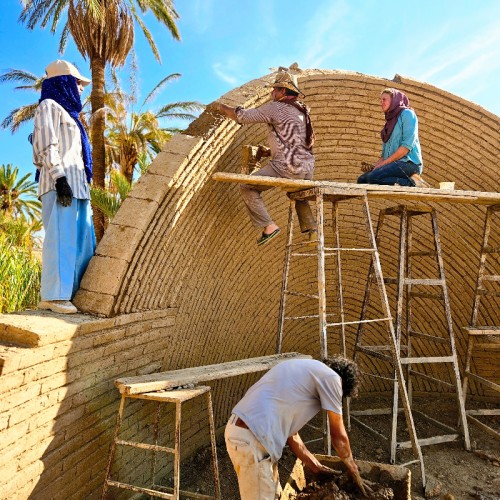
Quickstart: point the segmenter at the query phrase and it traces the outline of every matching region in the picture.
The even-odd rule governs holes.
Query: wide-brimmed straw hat
[[[306,96],[299,90],[297,76],[292,74],[288,72],[282,71],[277,74],[275,81],[270,85],[274,88],[285,88],[297,92],[304,97]]]
[[[74,77],[81,82],[83,86],[88,86],[91,82],[91,80],[81,75],[77,68],[72,64],[66,61],[62,60],[56,60],[48,65],[45,70],[48,78],[59,76],[70,75]]]

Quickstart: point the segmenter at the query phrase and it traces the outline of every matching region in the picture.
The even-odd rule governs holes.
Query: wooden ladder
[[[500,326],[479,326],[480,310],[482,303],[482,298],[490,295],[494,297],[500,297],[500,290],[487,290],[486,283],[496,284],[500,283],[500,270],[493,267],[492,274],[487,274],[487,256],[497,255],[496,263],[500,252],[500,246],[489,245],[491,232],[493,228],[493,220],[495,215],[500,212],[500,205],[493,205],[487,208],[483,233],[475,292],[470,326],[465,329],[468,335],[468,342],[465,365],[463,384],[464,399],[466,398],[470,379],[480,386],[488,388],[500,393],[500,385],[476,373],[473,369],[473,355],[481,351],[498,351],[500,347]],[[493,416],[500,416],[500,409],[496,408],[466,409],[467,419],[500,441],[500,432],[491,427],[476,417]],[[496,318],[498,318],[498,306],[497,304]]]
[[[399,352],[399,347],[395,332],[384,281],[376,239],[372,224],[367,195],[358,189],[349,190],[325,186],[288,193],[290,202],[287,232],[287,240],[283,272],[277,339],[277,353],[282,351],[284,327],[286,321],[299,321],[317,317],[319,326],[320,358],[328,357],[328,328],[338,328],[340,332],[340,353],[346,356],[345,326],[373,323],[383,324],[389,344],[389,350],[396,374],[396,385],[399,389],[414,457],[420,465],[422,483],[425,488],[425,475],[424,462],[416,432]],[[378,318],[354,320],[346,318],[342,278],[341,254],[347,252],[355,254],[368,252],[371,256],[371,268],[377,283],[382,307],[382,316]],[[341,247],[339,227],[339,203],[346,202],[351,203],[356,200],[361,200],[369,246],[361,248],[353,248]],[[315,202],[318,233],[315,251],[310,250],[310,242],[293,242],[294,205],[296,200],[309,200]],[[291,257],[308,258],[316,257],[317,261],[317,292],[311,295],[289,289],[289,276]],[[338,321],[328,321],[334,315],[327,312],[325,261],[326,256],[335,257],[337,280],[337,303],[339,307]],[[318,301],[318,314],[297,316],[286,315],[287,299],[290,295]],[[325,235],[324,208],[325,202],[331,202],[333,213],[332,221],[335,243],[334,247],[325,247]],[[323,425],[323,437],[327,453],[331,450],[327,425]]]
[[[419,377],[429,383],[451,388],[455,390],[465,448],[470,450],[470,443],[453,330],[451,310],[446,281],[439,232],[437,214],[434,209],[425,207],[409,208],[406,204],[380,210],[375,240],[380,244],[385,218],[391,216],[399,217],[399,250],[395,261],[397,268],[397,277],[384,277],[385,284],[396,285],[395,346],[400,359],[400,365],[405,366],[406,382],[410,405],[412,401],[413,378]],[[364,330],[370,309],[371,286],[375,281],[376,263],[372,262],[369,272],[357,335],[354,354],[355,359],[361,355],[378,359],[379,366],[385,362],[388,366],[389,374],[387,380],[391,381],[390,375],[392,370],[392,407],[350,411],[350,418],[375,435],[382,438],[390,443],[390,463],[395,463],[397,450],[408,448],[414,444],[410,441],[398,441],[397,430],[399,408],[398,391],[399,381],[404,379],[398,376],[401,366],[394,366],[394,355],[390,352],[395,345],[374,345],[365,342]],[[417,331],[416,310],[427,310],[422,305],[415,307],[415,300],[442,302],[444,317],[444,332],[438,330],[438,320],[434,321],[436,328],[432,333]],[[433,249],[425,248],[415,251],[412,230],[414,218],[430,216],[432,228]],[[420,446],[429,445],[457,440],[460,435],[455,428],[451,427],[411,407],[412,414],[419,415],[448,434],[418,440]],[[414,278],[414,259],[435,258],[438,272],[438,278]],[[364,422],[361,417],[386,414],[392,416],[390,438],[387,437]],[[448,367],[449,381],[436,377],[435,370],[430,374],[424,372],[426,364],[432,367],[439,365]],[[379,367],[378,373],[366,373],[367,376],[381,378]],[[430,349],[431,355],[426,355],[422,352]]]

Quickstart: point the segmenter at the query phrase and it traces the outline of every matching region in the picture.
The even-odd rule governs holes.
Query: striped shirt
[[[295,175],[299,175],[306,170],[311,171],[314,167],[314,155],[306,146],[306,123],[304,114],[292,105],[274,101],[253,109],[246,110],[240,107],[236,108],[235,113],[239,123],[266,123],[268,127],[268,141],[271,151],[273,165],[279,169],[281,164],[283,169]]]
[[[39,197],[48,192],[55,189],[55,179],[65,176],[73,192],[73,197],[79,199],[90,199],[89,186],[86,179],[85,170],[82,157],[82,148],[80,131],[74,119],[56,101],[49,99],[45,99],[39,105],[35,113],[33,139],[33,163],[40,172],[38,192]]]

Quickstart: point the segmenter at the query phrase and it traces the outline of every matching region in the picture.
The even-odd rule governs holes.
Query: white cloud
[[[238,77],[230,73],[233,73],[234,68],[230,68],[231,64],[227,65],[223,65],[222,63],[218,62],[211,65],[216,75],[223,81],[233,86],[234,86],[239,82]]]

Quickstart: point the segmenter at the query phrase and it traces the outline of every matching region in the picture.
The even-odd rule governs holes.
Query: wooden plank
[[[334,195],[361,196],[366,192],[369,198],[374,198],[429,202],[441,202],[465,204],[492,205],[500,203],[500,193],[455,190],[451,191],[432,188],[420,188],[397,186],[388,186],[347,183],[343,183],[321,180],[312,181],[308,180],[289,179],[238,174],[234,173],[218,172],[212,175],[213,180],[221,182],[239,183],[279,187],[288,191],[296,191],[302,189],[322,188],[325,195]]]
[[[482,327],[464,327],[465,331],[466,330],[469,335],[500,335],[500,327],[496,326],[486,326]]]
[[[443,443],[455,441],[459,439],[460,435],[458,434],[453,434],[449,435],[445,435],[432,437],[430,438],[418,439],[419,446],[426,446]],[[398,442],[398,449],[406,449],[411,448],[411,444],[410,440],[405,442]]]
[[[213,380],[267,370],[279,363],[288,359],[310,359],[313,357],[297,353],[286,353],[284,354],[272,355],[233,361],[224,363],[182,369],[141,376],[121,378],[115,381],[115,386],[119,389],[122,394],[138,394],[164,390],[191,384],[197,384],[201,382]]]

